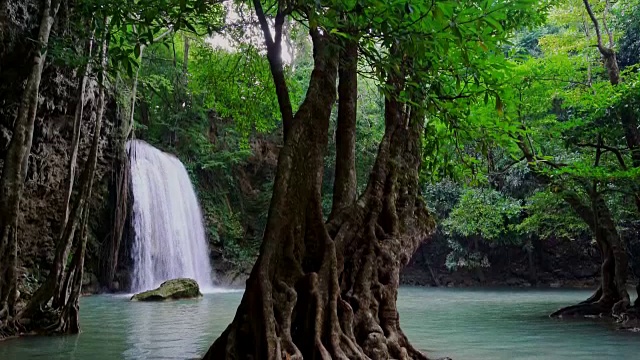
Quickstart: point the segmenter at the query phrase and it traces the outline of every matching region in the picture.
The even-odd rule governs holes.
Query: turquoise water
[[[415,345],[435,356],[449,356],[456,360],[518,360],[637,359],[640,352],[640,334],[614,331],[604,323],[584,321],[562,321],[549,319],[546,315],[561,306],[574,303],[590,295],[589,291],[552,289],[546,290],[530,289],[514,290],[402,288],[399,295],[398,304],[404,330]],[[81,324],[83,332],[77,336],[24,338],[0,343],[0,359],[71,359],[86,360],[131,359],[191,359],[202,355],[217,335],[223,331],[234,315],[241,292],[206,294],[203,299],[154,303],[131,303],[126,296],[94,296],[81,299]]]

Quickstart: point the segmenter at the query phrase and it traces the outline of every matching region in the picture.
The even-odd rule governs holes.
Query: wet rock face
[[[37,38],[37,30],[40,4],[39,0],[6,0],[0,2],[0,124],[9,127],[12,123],[14,114],[19,104],[18,100],[28,74],[29,62],[25,61],[33,51],[34,39]],[[0,151],[6,149],[11,133],[5,129],[0,129]]]
[[[41,279],[49,269],[53,256],[55,239],[59,236],[61,219],[64,209],[64,189],[67,182],[66,175],[71,147],[74,111],[76,103],[78,80],[73,69],[54,63],[49,53],[43,73],[40,89],[40,97],[23,197],[20,206],[18,243],[21,274],[18,278],[31,277]],[[13,126],[25,82],[29,73],[33,51],[33,39],[37,37],[42,2],[38,0],[0,0],[0,173],[13,130]],[[107,115],[104,119],[92,199],[87,263],[90,267],[98,252],[95,243],[104,239],[109,223],[108,212],[103,211],[108,205],[108,179],[115,146],[113,141],[115,117],[114,113],[115,103],[108,104]],[[98,87],[89,83],[81,129],[81,138],[76,175],[76,184],[80,176],[89,149],[94,126],[95,95]],[[51,41],[64,35],[64,30],[56,24],[52,33]],[[82,38],[76,42],[82,44]]]
[[[166,281],[163,283],[156,289],[151,290],[136,294],[130,299],[133,301],[161,301],[173,299],[189,299],[202,297],[202,294],[196,281],[192,279],[184,278],[179,278]]]

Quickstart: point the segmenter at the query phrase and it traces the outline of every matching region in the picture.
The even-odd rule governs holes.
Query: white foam
[[[131,291],[138,292],[153,289],[166,280],[185,277],[195,279],[202,289],[214,289],[212,280],[213,274],[209,256],[209,250],[203,224],[203,219],[196,195],[185,167],[175,156],[163,152],[141,140],[130,140],[127,145],[130,154],[133,197],[133,224],[135,235],[132,248],[133,266]]]

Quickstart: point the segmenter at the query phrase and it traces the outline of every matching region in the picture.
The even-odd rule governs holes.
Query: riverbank
[[[407,286],[436,287],[459,288],[490,287],[502,287],[525,288],[531,287],[548,288],[560,288],[583,289],[597,288],[599,281],[599,276],[595,275],[582,278],[573,278],[566,275],[550,274],[546,273],[542,274],[533,282],[527,275],[519,275],[518,273],[500,272],[485,270],[480,280],[477,270],[467,270],[431,272],[422,268],[411,266],[406,268],[401,272],[400,279],[401,284]]]

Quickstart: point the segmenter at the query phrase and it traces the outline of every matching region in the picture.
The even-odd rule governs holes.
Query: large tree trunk
[[[353,203],[356,198],[356,185],[355,153],[357,110],[357,96],[358,92],[357,85],[358,45],[355,41],[346,41],[341,53],[338,71],[339,77],[338,94],[339,98],[336,137],[336,159],[332,209],[330,218]]]
[[[433,230],[434,224],[425,207],[417,198],[421,146],[420,139],[423,116],[394,100],[386,100],[386,130],[365,192],[359,199],[334,215],[326,225],[323,221],[321,206],[321,188],[324,152],[326,148],[330,113],[335,97],[335,87],[338,62],[328,37],[312,30],[315,64],[306,98],[293,120],[280,153],[268,221],[259,257],[248,280],[245,293],[233,321],[207,352],[204,359],[426,359],[425,355],[413,348],[400,328],[396,302],[400,268],[407,263],[418,246]]]
[[[578,304],[559,309],[550,316],[555,317],[563,317],[609,315],[624,311],[629,304],[629,296],[626,286],[628,270],[628,259],[626,251],[618,233],[612,216],[604,200],[600,194],[592,194],[592,206],[586,206],[576,193],[563,193],[563,198],[590,228],[601,252],[602,260],[600,285],[593,295],[588,299]]]
[[[19,211],[19,206],[24,186],[24,180],[26,176],[29,156],[31,149],[36,114],[38,103],[40,81],[46,58],[49,36],[60,4],[58,0],[46,0],[44,4],[36,47],[32,61],[30,73],[24,90],[16,119],[14,125],[13,134],[4,161],[2,175],[0,179],[0,328],[4,327],[15,312],[15,305],[17,298],[17,226]]]

